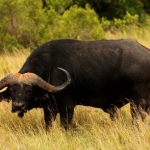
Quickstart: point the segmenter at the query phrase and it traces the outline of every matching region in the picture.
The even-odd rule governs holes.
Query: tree
[[[104,17],[108,19],[113,20],[113,18],[123,18],[126,13],[127,12],[128,12],[132,15],[137,14],[140,16],[142,14],[143,10],[143,5],[141,1],[142,0],[73,0],[74,4],[77,4],[78,6],[85,7],[85,6],[87,3],[91,6],[90,7],[94,9],[95,11],[99,16],[100,17]]]

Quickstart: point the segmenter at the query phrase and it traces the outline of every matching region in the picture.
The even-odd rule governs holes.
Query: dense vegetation
[[[58,13],[62,13],[69,8],[74,5],[78,5],[80,7],[85,8],[85,4],[89,4],[92,9],[94,9],[97,14],[101,17],[105,17],[108,19],[112,19],[115,17],[119,18],[123,18],[127,11],[132,15],[137,14],[142,18],[144,13],[149,14],[150,12],[150,4],[149,0],[61,0],[61,2],[56,0],[42,0],[43,4],[43,8],[50,9],[51,7],[55,9]]]
[[[125,32],[130,32],[130,30],[134,30],[139,31],[139,28],[145,28],[149,29],[149,21],[147,18],[149,11],[149,0],[138,0],[134,1],[126,0],[103,0],[99,1],[79,0],[43,0],[39,1],[25,0],[1,0],[0,7],[0,40],[1,38],[0,47],[0,51],[6,49],[10,50],[23,48],[33,48],[37,46],[46,41],[54,39],[63,38],[69,38],[85,40],[90,40],[107,39],[107,32],[113,32],[114,34],[118,31]]]

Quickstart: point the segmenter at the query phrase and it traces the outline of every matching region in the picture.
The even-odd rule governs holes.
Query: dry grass
[[[106,150],[149,150],[150,144],[150,126],[149,122],[150,122],[149,116],[144,123],[140,122],[140,128],[138,129],[131,125],[131,117],[129,113],[129,106],[125,106],[121,111],[120,119],[113,122],[109,119],[108,115],[104,113],[99,109],[92,108],[88,107],[77,106],[75,110],[75,114],[73,123],[71,129],[67,132],[62,129],[59,125],[59,115],[56,120],[53,124],[53,127],[50,132],[46,134],[45,132],[43,119],[42,110],[38,109],[27,113],[23,119],[18,118],[18,117],[10,112],[10,104],[2,103],[0,107],[1,112],[0,117],[0,129],[1,133],[0,144],[0,149],[5,150],[16,150],[14,149],[23,150],[50,150],[48,149],[57,150],[99,150],[97,149]]]
[[[43,113],[41,109],[35,109],[27,113],[22,119],[18,118],[16,114],[11,114],[11,103],[1,102],[0,107],[0,150],[50,150],[48,149],[57,150],[150,150],[150,117],[147,117],[144,123],[139,121],[140,127],[139,129],[131,125],[131,118],[129,110],[129,105],[122,108],[120,114],[120,118],[113,122],[109,119],[109,116],[100,109],[88,107],[77,106],[75,110],[74,120],[72,126],[70,130],[66,132],[60,127],[59,116],[58,114],[56,121],[53,123],[53,127],[49,133],[45,134],[45,129],[43,117]],[[0,78],[9,73],[18,71],[24,62],[29,53],[29,50],[25,50],[23,51],[17,51],[12,54],[6,52],[0,55]],[[145,31],[145,35],[143,39],[135,33],[133,35],[125,33],[116,33],[113,36],[111,33],[107,33],[108,39],[127,38],[136,38],[141,42],[148,47],[150,47],[149,39],[150,35]]]
[[[123,32],[117,31],[113,32],[113,33],[109,31],[106,33],[106,37],[109,39],[121,39],[132,38],[138,40],[138,42],[144,45],[145,46],[150,48],[150,27],[144,28],[132,27],[131,29],[131,26],[129,30],[128,28],[128,30]]]

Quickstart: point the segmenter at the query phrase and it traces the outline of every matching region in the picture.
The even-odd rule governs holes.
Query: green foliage
[[[103,39],[104,37],[104,33],[98,18],[97,14],[91,9],[87,6],[86,5],[86,9],[80,8],[75,5],[76,6],[72,6],[69,10],[65,11],[63,15],[58,17],[58,20],[57,18],[52,26],[53,26],[53,38],[73,38],[85,40]]]
[[[112,23],[112,22],[103,17],[100,19],[102,26],[102,27],[104,30],[105,31],[110,30]]]
[[[134,15],[132,16],[131,14],[127,12],[125,16],[124,16],[122,20],[120,19],[118,19],[114,18],[114,25],[115,27],[120,29],[123,30],[124,30],[130,26],[137,26],[138,20],[138,15]]]
[[[54,9],[57,13],[61,14],[73,4],[72,1],[73,0],[42,0],[46,3],[45,4],[44,8],[48,10],[50,9]]]
[[[52,8],[46,11],[42,7],[42,2],[36,2],[29,0],[16,0],[10,1],[12,0],[5,1],[3,0],[0,5],[1,14],[0,17],[1,21],[0,28],[0,34],[1,42],[0,47],[1,49],[5,48],[10,49],[13,47],[30,47],[32,48],[48,40],[62,38],[75,38],[85,40],[104,39],[104,33],[99,21],[98,17],[94,10],[87,6],[86,9],[80,8],[77,6],[73,6],[68,10],[61,15]]]
[[[13,46],[17,47],[21,45],[22,46],[26,47],[32,45],[33,43],[35,44],[38,42],[36,38],[37,34],[37,29],[40,30],[39,26],[39,22],[41,22],[37,19],[39,15],[40,17],[44,19],[44,13],[42,13],[42,16],[40,16],[42,9],[40,9],[41,7],[41,3],[35,2],[33,2],[29,0],[12,0],[14,1],[8,0],[9,1],[2,0],[1,3],[0,7],[1,13],[0,18],[2,21],[0,27],[0,33],[1,38],[3,37],[2,47],[0,48],[3,48],[3,44],[6,48],[14,47]],[[44,21],[43,22],[44,25]]]
[[[86,4],[89,4],[91,8],[93,8],[95,11],[99,16],[100,17],[105,17],[105,18],[113,20],[114,17],[122,19],[126,12],[127,10],[131,15],[137,14],[139,15],[139,19],[142,20],[143,16],[144,11],[145,12],[149,14],[150,12],[150,1],[148,0],[41,0],[43,3],[43,8],[48,9],[52,8],[56,10],[55,11],[62,14],[65,11],[71,7],[71,6],[76,5],[80,7],[85,8]]]
[[[101,15],[95,12],[95,3],[87,0],[60,0],[62,1],[54,0],[55,1],[49,0],[34,1],[28,0],[1,0],[0,7],[0,41],[0,52],[4,49],[8,49],[10,50],[14,48],[28,47],[33,48],[49,40],[63,38],[69,38],[85,40],[90,40],[105,39],[105,31],[112,30],[126,30],[130,26],[137,26],[139,21],[141,17],[138,12],[139,9],[134,10],[140,6],[141,6],[141,3],[133,1],[131,1],[130,5],[135,6],[132,10],[129,6],[129,2],[126,5],[127,0],[116,1],[111,7],[113,7],[108,12],[101,11]],[[103,4],[110,4],[113,2],[110,0],[102,1],[97,4],[97,7],[106,6]],[[108,20],[108,13],[112,16],[113,20]],[[116,13],[120,14],[122,18],[114,17]],[[112,12],[113,8],[117,9]],[[89,3],[89,6],[84,4]],[[47,6],[43,7],[44,3]],[[83,7],[78,7],[81,5]],[[104,16],[100,18],[99,16]],[[79,5],[72,5],[77,4]]]
[[[99,20],[101,20],[102,28],[106,31],[113,30],[113,32],[116,30],[122,31],[126,31],[128,28],[138,26],[138,20],[139,16],[137,15],[132,15],[128,12],[126,12],[126,15],[122,18],[124,19],[120,19],[114,18],[113,21],[110,21],[108,20],[103,17]]]
[[[112,19],[117,18],[123,19],[123,18],[127,11],[131,14],[133,15],[138,14],[141,18],[142,16],[143,11],[144,13],[143,6],[145,3],[141,2],[144,1],[144,0],[102,0],[98,1],[98,0],[93,1],[89,0],[74,0],[73,2],[79,6],[84,7],[87,3],[91,6],[90,7],[94,9],[95,11],[99,16],[100,17],[104,17],[110,20],[114,20]],[[148,0],[145,0],[146,1]]]

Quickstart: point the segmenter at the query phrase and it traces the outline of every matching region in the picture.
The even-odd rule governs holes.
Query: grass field
[[[46,134],[45,129],[43,117],[43,113],[41,109],[35,109],[28,112],[22,119],[18,118],[16,114],[11,113],[11,103],[1,102],[0,105],[0,150],[65,150],[150,150],[150,116],[147,117],[144,123],[139,121],[139,128],[133,127],[131,121],[131,117],[129,109],[129,105],[122,108],[120,112],[120,116],[118,120],[112,121],[110,120],[109,115],[105,113],[100,109],[93,108],[89,107],[77,106],[75,109],[75,113],[73,122],[71,128],[67,132],[60,127],[59,116],[58,114],[56,121],[53,124],[51,131]],[[19,70],[26,58],[30,54],[29,50],[25,50],[19,51],[15,50],[14,54],[11,54],[6,51],[2,54],[0,54],[0,79],[8,73],[16,72]],[[109,39],[126,38],[135,38],[141,43],[150,48],[150,42],[149,44],[150,34],[146,30],[142,30],[137,32],[137,33],[133,31],[129,33],[117,33],[113,34],[108,32],[106,37]]]

